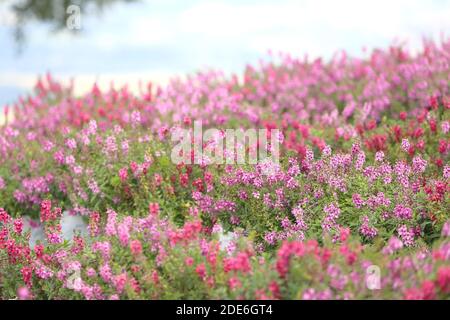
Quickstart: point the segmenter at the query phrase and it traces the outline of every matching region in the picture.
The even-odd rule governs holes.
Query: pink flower
[[[402,240],[403,244],[408,247],[409,247],[414,245],[414,231],[410,229],[405,225],[401,225],[397,230],[399,235]]]
[[[77,145],[75,139],[71,138],[66,140],[66,145],[69,149],[73,150],[77,148]]]
[[[445,222],[442,229],[442,237],[450,237],[450,220],[446,222]]]
[[[360,151],[357,155],[356,163],[355,164],[355,168],[360,171],[361,171],[365,162],[366,156],[364,152],[365,151]]]
[[[369,239],[373,239],[378,233],[377,229],[369,225],[369,218],[366,216],[363,217],[363,222],[359,230],[362,235]]]
[[[157,173],[155,173],[154,176],[154,182],[156,187],[160,186],[162,182],[163,179],[161,175]]]
[[[342,114],[345,118],[349,118],[353,113],[356,107],[356,103],[354,101],[350,101],[345,107],[342,112]]]
[[[89,123],[87,130],[87,133],[91,135],[95,135],[97,131],[97,122],[95,120],[91,120]]]
[[[105,143],[104,152],[109,155],[114,154],[117,150],[116,138],[113,136],[108,136],[105,141]]]
[[[153,270],[151,275],[153,283],[156,284],[160,283],[159,282],[159,276],[157,271],[155,270]]]
[[[0,208],[0,222],[3,222],[5,224],[9,223],[11,219],[11,218],[7,212],[2,208]]]
[[[204,264],[202,263],[198,265],[195,270],[199,277],[203,280],[205,278],[206,274],[206,268]]]
[[[325,157],[327,157],[331,155],[332,151],[330,146],[328,145],[327,145],[323,148],[322,153],[322,155]]]
[[[352,195],[352,199],[354,204],[356,208],[360,209],[364,205],[364,201],[361,197],[360,195],[355,193],[355,194]]]
[[[264,239],[269,245],[274,245],[276,243],[277,237],[277,233],[273,231],[272,231],[265,234]]]
[[[422,284],[422,288],[421,286],[423,298],[426,300],[432,300],[436,299],[435,288],[435,286],[433,282],[429,280],[425,280]]]
[[[409,288],[405,290],[404,295],[404,299],[407,300],[423,300],[423,295],[421,290],[416,288]]]
[[[149,206],[149,213],[154,216],[157,216],[159,213],[160,207],[159,209],[159,204],[157,203],[150,203]]]
[[[49,152],[54,148],[54,144],[50,140],[46,140],[45,142],[44,140],[43,146],[43,150],[47,152]]]
[[[105,282],[109,283],[112,279],[112,272],[110,267],[109,264],[105,263],[102,267],[101,265],[99,272],[101,277]]]
[[[230,218],[230,223],[234,225],[238,225],[240,222],[240,218],[238,216],[234,215],[233,214]]]
[[[192,266],[194,261],[195,260],[191,257],[187,257],[185,260],[185,264],[188,266]]]
[[[105,230],[106,235],[111,236],[116,235],[117,231],[116,230],[116,220],[117,214],[114,210],[110,209],[108,209],[107,212],[108,216],[107,217],[107,221],[106,225]]]
[[[86,275],[91,278],[96,276],[97,274],[95,270],[96,269],[94,269],[90,267],[86,270]]]
[[[31,287],[32,283],[32,279],[33,271],[31,267],[28,267],[24,266],[23,268],[22,266],[21,272],[24,283],[28,286]]]
[[[92,177],[88,182],[88,187],[94,195],[96,195],[100,193],[100,188],[99,188],[97,183]]]
[[[408,152],[410,148],[410,144],[408,140],[409,139],[403,139],[401,145],[401,147],[403,151]]]
[[[246,273],[250,272],[251,268],[249,256],[246,252],[240,252],[234,257],[225,258],[223,262],[224,266],[224,271],[228,273],[228,272],[233,271],[240,271],[244,273]]]
[[[55,161],[56,162],[61,165],[63,165],[65,162],[64,154],[62,150],[59,150],[54,153],[53,157]]]
[[[68,155],[70,156],[66,156],[64,161],[66,165],[70,166],[75,164],[75,159],[73,155]]]
[[[119,177],[121,181],[121,182],[125,182],[128,178],[128,168],[126,167],[124,167],[119,170]]]
[[[290,242],[284,241],[280,249],[278,250],[277,255],[276,268],[280,276],[283,278],[285,277],[289,270],[289,264],[291,256],[295,256],[299,257],[303,256],[306,252],[303,242]]]
[[[47,241],[51,244],[58,244],[62,243],[62,238],[60,234],[56,233],[48,233],[47,236]]]
[[[359,154],[360,150],[361,152],[361,147],[359,143],[354,143],[352,146],[351,153],[352,155],[356,155]]]
[[[379,151],[378,152],[377,151],[375,155],[375,159],[377,162],[381,162],[383,161],[385,156],[383,151]]]
[[[350,235],[350,228],[340,228],[340,241],[342,242],[346,242]]]
[[[403,242],[399,239],[396,237],[394,236],[389,239],[387,246],[383,249],[383,253],[386,254],[392,254],[397,251],[403,248]]]
[[[304,291],[302,296],[303,300],[317,300],[318,298],[316,292],[314,288],[309,288]]]
[[[446,294],[450,293],[450,267],[448,266],[441,266],[438,271],[437,276],[437,283],[442,293]]]
[[[37,264],[35,268],[35,273],[39,279],[48,279],[52,277],[53,277],[54,274],[52,270],[51,270],[47,267],[41,264]]]
[[[128,243],[130,236],[130,225],[127,220],[124,220],[123,222],[119,224],[117,228],[117,232],[120,242],[123,245],[121,246],[126,246]],[[130,218],[132,217],[127,217],[124,219]]]
[[[441,124],[441,128],[443,133],[446,134],[450,131],[450,122],[448,121],[443,121]]]
[[[450,179],[450,167],[449,165],[445,165],[444,169],[443,170],[443,177],[446,179]]]
[[[36,256],[38,259],[41,258],[44,252],[44,245],[40,244],[36,244],[38,245],[35,245],[34,249]]]
[[[141,124],[141,116],[140,112],[136,110],[137,111],[133,111],[131,115],[131,123],[133,128],[135,128],[139,125]]]
[[[127,276],[126,272],[124,272],[119,275],[115,276],[114,280],[114,284],[116,289],[119,294],[124,290],[127,280]]]
[[[129,141],[127,140],[123,140],[121,144],[122,150],[122,151],[125,155],[128,154],[129,148]]]
[[[17,292],[17,297],[18,295],[19,300],[27,300],[31,299],[31,295],[30,290],[26,287],[20,287]]]
[[[40,214],[41,222],[44,222],[48,220],[51,220],[52,216],[51,209],[51,201],[49,200],[45,200],[41,202]]]
[[[111,249],[111,245],[108,241],[104,241],[102,242],[98,241],[98,242],[93,243],[92,248],[92,252],[100,252],[104,260],[108,260],[110,257]]]
[[[83,168],[81,166],[77,165],[76,165],[72,167],[73,172],[77,175],[81,175],[82,171],[83,173]]]
[[[238,288],[242,286],[242,284],[238,278],[236,277],[231,277],[228,281],[229,286],[230,290],[235,290],[233,289]]]
[[[130,249],[133,255],[136,256],[140,255],[142,252],[142,245],[140,241],[138,240],[132,240],[130,243]]]
[[[408,208],[410,207],[405,207],[399,204],[394,209],[394,214],[397,218],[402,219],[411,219],[412,217],[412,209]]]
[[[339,218],[340,214],[340,210],[338,206],[333,203],[329,204],[329,205],[324,207],[324,212],[327,213],[322,223],[322,228],[325,232],[329,232],[335,226],[336,226],[337,221],[335,221]]]
[[[19,236],[22,232],[23,228],[23,219],[21,218],[17,218],[16,220],[15,218],[13,225],[14,223],[14,228],[15,234],[16,232]]]
[[[99,227],[100,219],[100,215],[98,212],[94,211],[95,212],[91,212],[90,217],[88,229],[90,232],[91,236],[95,236],[99,234]]]
[[[423,173],[425,170],[427,165],[427,161],[423,159],[418,155],[413,158],[413,170],[416,174]]]

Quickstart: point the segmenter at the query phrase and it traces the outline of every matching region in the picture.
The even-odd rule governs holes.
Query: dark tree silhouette
[[[78,5],[82,14],[97,13],[101,13],[106,8],[114,3],[123,2],[134,2],[140,0],[19,0],[15,1],[9,1],[11,4],[10,9],[15,16],[16,23],[12,32],[17,44],[18,52],[21,52],[24,43],[26,39],[26,24],[32,21],[38,21],[49,25],[52,32],[57,32],[66,28],[66,21],[68,17],[66,10],[71,5]],[[83,32],[80,30],[74,29],[70,32],[76,33]],[[0,2],[4,2],[6,0],[0,0]]]

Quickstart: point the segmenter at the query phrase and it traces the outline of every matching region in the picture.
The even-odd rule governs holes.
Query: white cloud
[[[369,46],[386,46],[396,37],[403,40],[408,40],[412,47],[417,47],[424,35],[438,38],[440,32],[450,32],[450,1],[394,0],[363,1],[359,0],[305,0],[299,1],[247,2],[243,4],[220,1],[201,1],[182,8],[176,6],[169,10],[158,10],[151,1],[129,5],[119,4],[104,13],[99,21],[89,16],[82,20],[88,32],[80,38],[75,40],[80,45],[95,48],[111,50],[128,46],[145,48],[167,46],[180,53],[203,53],[207,56],[213,56],[224,49],[239,51],[245,50],[263,54],[269,49],[289,51],[293,54],[303,54],[310,50],[319,55],[328,55],[336,49],[341,48]],[[67,37],[59,36],[58,41],[67,42]],[[46,37],[39,37],[39,41],[48,41]]]
[[[139,79],[166,83],[170,75],[209,66],[222,69],[226,72],[239,71],[243,64],[257,62],[247,60],[257,57],[264,57],[268,49],[287,52],[297,56],[308,55],[329,57],[336,49],[348,49],[351,54],[361,54],[361,48],[385,47],[395,39],[406,40],[413,49],[420,47],[422,36],[431,36],[438,40],[441,31],[450,37],[450,1],[392,0],[365,1],[353,0],[256,1],[242,3],[219,1],[202,1],[191,4],[170,4],[170,9],[160,10],[166,2],[160,2],[157,7],[151,1],[137,4],[120,4],[106,11],[100,19],[86,17],[82,22],[86,28],[85,34],[76,39],[64,33],[52,38],[42,31],[36,31],[30,39],[34,49],[44,48],[50,51],[48,65],[42,65],[43,71],[57,67],[62,71],[70,69],[70,62],[76,54],[67,57],[58,50],[61,46],[71,48],[75,52],[82,50],[84,59],[102,62],[104,52],[121,51],[121,59],[129,59],[128,50],[135,50],[133,56],[144,69],[154,56],[144,56],[153,49],[165,48],[157,54],[173,53],[175,58],[182,57],[182,62],[177,61],[159,66],[157,70],[133,72],[126,71],[97,75],[88,72],[74,74],[79,92],[89,90],[96,79],[107,88],[111,79],[122,83],[131,82],[136,87]],[[0,85],[13,85],[30,88],[34,83],[36,75],[30,72],[16,73],[13,62],[9,73],[2,71],[0,75]],[[1,23],[11,23],[11,14],[0,5],[0,17],[7,17]],[[41,66],[37,57],[29,64]],[[66,73],[57,73],[63,79],[70,79]]]
[[[385,0],[371,1],[349,0],[307,0],[299,1],[247,2],[243,4],[231,3],[223,1],[200,1],[184,8],[161,12],[153,9],[151,1],[129,9],[125,19],[120,15],[108,14],[91,36],[80,40],[84,43],[102,49],[114,50],[119,47],[133,46],[142,48],[165,46],[184,55],[192,55],[191,62],[204,61],[208,64],[221,61],[217,57],[225,50],[239,52],[253,52],[257,55],[264,55],[268,49],[290,52],[295,55],[309,54],[330,56],[335,50],[349,48],[353,54],[358,53],[363,46],[372,47],[381,47],[390,44],[394,38],[407,41],[413,49],[420,47],[422,36],[430,36],[438,39],[440,32],[450,32],[450,1],[439,2],[416,0]],[[127,10],[124,4],[123,10]]]
[[[381,41],[378,46],[386,45],[395,37],[411,41],[412,46],[418,46],[423,35],[436,37],[440,32],[450,30],[450,3],[442,4],[416,0],[387,0],[371,1],[349,0],[336,1],[330,0],[310,0],[306,1],[291,1],[257,4],[234,5],[223,2],[201,3],[180,14],[178,21],[179,29],[186,33],[200,36],[212,41],[227,41],[234,42],[245,43],[254,50],[263,53],[268,49],[292,51],[297,54],[306,53],[305,49],[312,49],[318,54],[330,54],[330,49],[344,48],[357,42],[360,46]]]

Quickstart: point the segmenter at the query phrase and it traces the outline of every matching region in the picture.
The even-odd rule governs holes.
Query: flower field
[[[33,94],[4,109],[5,115],[12,112],[15,118],[0,127],[0,299],[450,299],[450,39],[439,43],[424,41],[422,49],[414,54],[401,47],[373,50],[366,59],[356,59],[340,51],[329,61],[279,55],[230,76],[211,70],[173,80],[164,88],[149,84],[136,96],[125,87],[102,90],[95,85],[85,96],[73,96],[71,86],[64,86],[48,75],[38,80]],[[201,121],[204,128],[215,128],[218,134],[202,144],[206,150],[228,129],[278,129],[279,163],[216,163],[202,155],[200,163],[173,163],[171,156],[175,143],[172,135],[180,129],[191,130],[195,121]],[[88,231],[64,238],[61,230],[63,214],[83,217]],[[45,237],[35,243],[29,242],[32,228],[42,228]],[[249,153],[259,146],[244,146]]]

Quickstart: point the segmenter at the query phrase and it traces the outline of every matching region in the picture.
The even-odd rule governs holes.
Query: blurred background
[[[293,1],[271,0],[225,0],[219,1],[189,0],[0,0],[0,107],[16,100],[18,96],[31,90],[38,76],[50,72],[58,79],[64,82],[75,79],[75,93],[80,94],[90,89],[95,81],[104,89],[109,88],[112,79],[117,86],[128,83],[131,90],[137,91],[139,80],[150,81],[163,85],[173,76],[180,76],[208,68],[224,70],[225,74],[240,73],[248,63],[257,64],[259,60],[268,58],[268,51],[289,53],[294,56],[304,56],[329,58],[338,50],[344,49],[353,56],[365,56],[369,50],[377,47],[384,48],[394,43],[403,43],[412,50],[420,48],[423,37],[437,40],[450,34],[450,0],[382,0],[372,1],[350,0],[301,0]],[[79,19],[71,19],[79,7]]]

